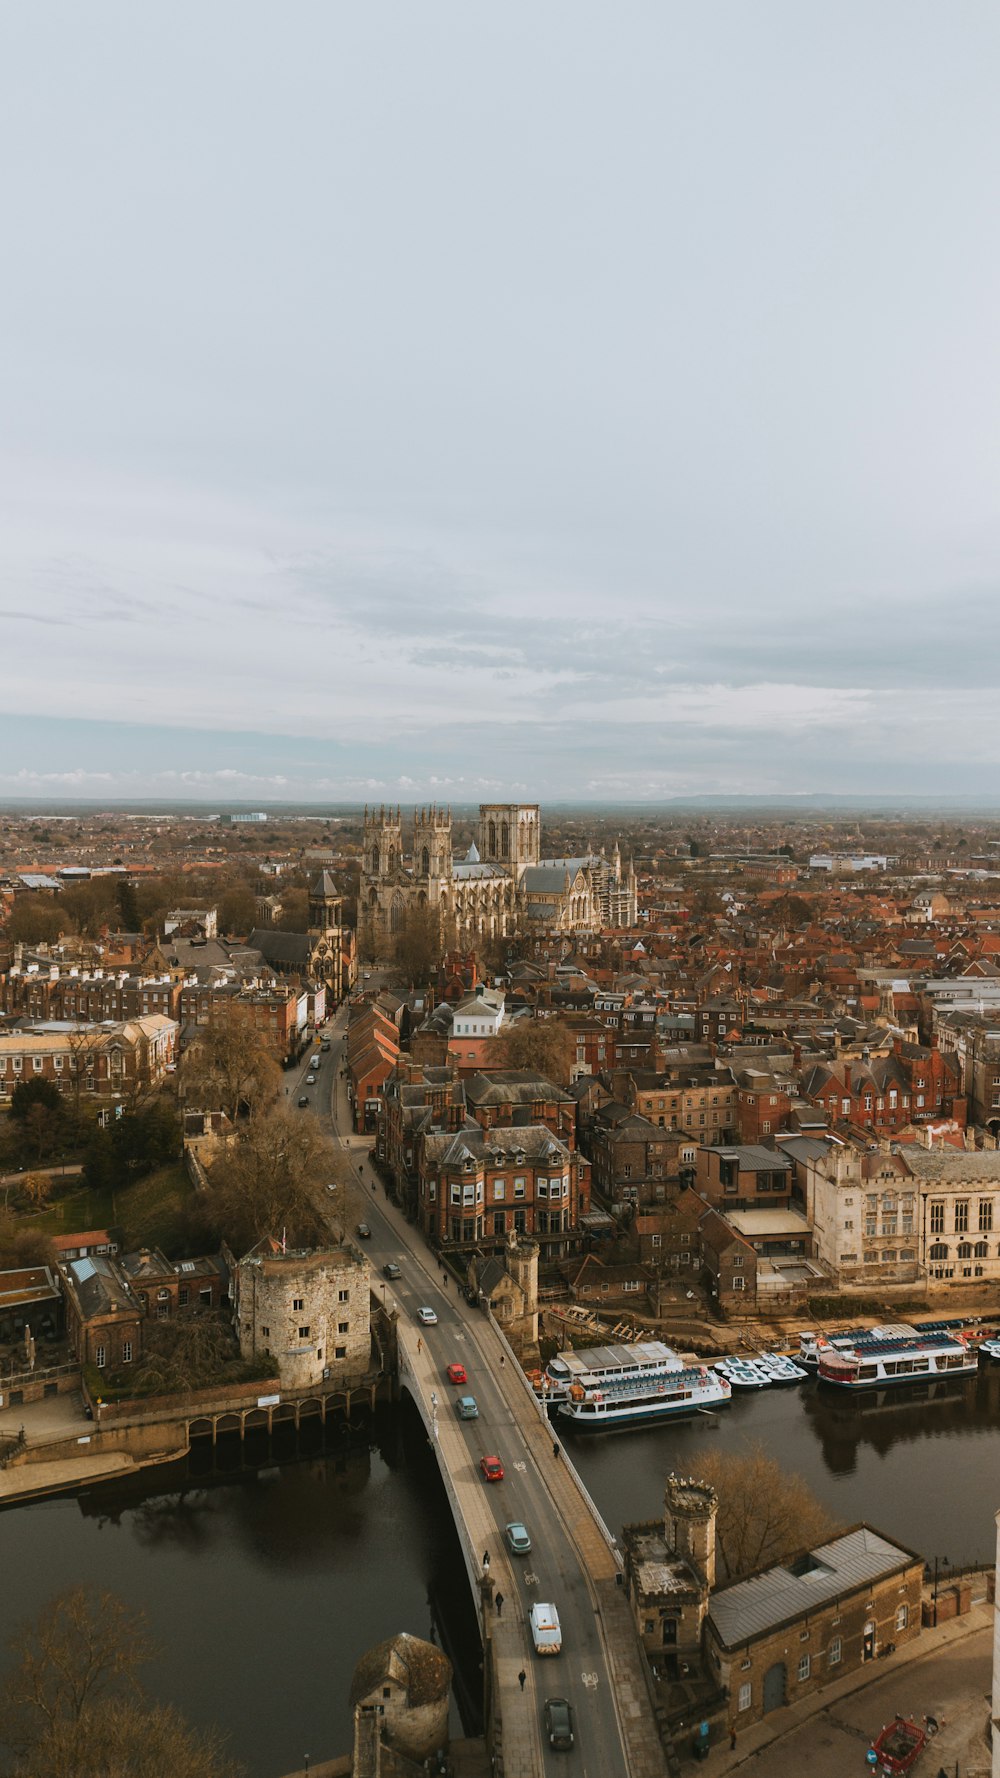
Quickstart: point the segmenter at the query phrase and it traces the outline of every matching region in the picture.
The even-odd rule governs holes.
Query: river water
[[[221,1727],[254,1778],[266,1778],[350,1748],[349,1686],[355,1663],[366,1648],[402,1628],[442,1641],[459,1668],[453,1726],[476,1729],[477,1633],[463,1565],[435,1462],[414,1412],[405,1406],[382,1410],[370,1426],[351,1435],[315,1426],[270,1447],[197,1447],[186,1465],[89,1494],[0,1512],[0,1640],[56,1592],[76,1581],[99,1583],[145,1611],[160,1653],[146,1676],[150,1689],[176,1704],[192,1721]],[[844,1524],[863,1519],[924,1555],[959,1562],[992,1559],[1000,1493],[1000,1366],[988,1366],[973,1379],[931,1386],[930,1400],[906,1390],[860,1402],[808,1386],[740,1396],[719,1416],[644,1431],[569,1440],[567,1446],[611,1528],[660,1515],[665,1474],[690,1471],[706,1448],[736,1450],[756,1442],[802,1476]]]

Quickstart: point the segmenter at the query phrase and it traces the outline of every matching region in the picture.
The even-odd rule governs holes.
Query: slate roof
[[[69,1284],[84,1319],[110,1312],[113,1308],[122,1309],[134,1315],[137,1311],[135,1303],[117,1277],[109,1261],[101,1256],[92,1256],[69,1262],[65,1269]]]
[[[715,1149],[721,1159],[736,1160],[741,1171],[754,1172],[791,1171],[791,1163],[786,1156],[777,1150],[769,1149],[759,1145],[747,1145]]]
[[[905,1160],[910,1172],[918,1177],[942,1182],[974,1180],[986,1183],[1000,1183],[1000,1152],[993,1150],[979,1151],[931,1150],[915,1147],[907,1150]]]
[[[444,1699],[450,1691],[452,1672],[450,1660],[438,1647],[404,1631],[368,1650],[357,1664],[351,1683],[350,1702],[353,1707],[390,1678],[405,1685],[410,1707],[417,1707]]]
[[[424,1153],[429,1164],[446,1167],[460,1166],[467,1157],[475,1161],[488,1160],[493,1152],[500,1151],[505,1157],[523,1153],[525,1159],[562,1164],[569,1158],[569,1150],[545,1125],[498,1126],[485,1131],[476,1123],[460,1132],[430,1135],[425,1140]]]
[[[308,934],[290,933],[271,928],[253,929],[250,935],[250,944],[257,949],[266,962],[284,966],[307,966],[311,959],[313,943]]]
[[[789,1565],[780,1564],[713,1594],[708,1614],[721,1645],[731,1650],[811,1613],[820,1605],[874,1583],[920,1560],[905,1548],[890,1542],[864,1523],[836,1539],[805,1554]]]
[[[479,1071],[465,1082],[465,1094],[470,1103],[481,1106],[514,1104],[527,1105],[540,1101],[567,1104],[572,1102],[571,1095],[551,1083],[541,1074],[528,1071]]]

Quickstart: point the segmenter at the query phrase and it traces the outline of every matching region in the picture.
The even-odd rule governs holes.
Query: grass
[[[18,1218],[19,1226],[55,1235],[65,1234],[112,1226],[122,1227],[124,1251],[143,1246],[159,1246],[169,1255],[179,1242],[184,1212],[193,1196],[193,1190],[183,1165],[176,1163],[159,1169],[121,1190],[92,1190],[84,1186],[75,1186],[37,1215],[24,1215]]]

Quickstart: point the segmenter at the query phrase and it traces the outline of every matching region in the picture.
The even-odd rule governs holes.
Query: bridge
[[[374,1288],[398,1314],[399,1386],[409,1394],[432,1442],[459,1536],[466,1572],[482,1623],[487,1734],[496,1772],[504,1778],[537,1778],[537,1773],[583,1773],[598,1778],[664,1778],[666,1765],[656,1725],[642,1648],[621,1582],[621,1559],[616,1544],[495,1322],[466,1303],[419,1235],[373,1183],[365,1138],[352,1138],[335,1040],[323,1089],[324,1111],[329,1088],[334,1127],[352,1152],[368,1196],[364,1214],[372,1229],[370,1256],[377,1281],[389,1259],[400,1264],[401,1279]],[[540,1658],[533,1651],[527,1615],[536,1600],[556,1603],[564,1640],[561,1656]],[[565,1696],[574,1708],[576,1744],[571,1755],[550,1750],[542,1728],[545,1697]],[[526,1525],[533,1545],[529,1555],[516,1557],[507,1549],[503,1526],[514,1519]],[[479,1471],[481,1456],[498,1454],[506,1472],[503,1481],[489,1485]],[[474,1394],[480,1413],[475,1420],[459,1420],[455,1401],[464,1392]],[[466,1367],[468,1388],[449,1384],[445,1367],[455,1361]],[[415,1316],[421,1305],[434,1309],[438,1323],[424,1327]]]

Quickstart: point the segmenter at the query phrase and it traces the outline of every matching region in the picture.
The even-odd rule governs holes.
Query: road
[[[417,1336],[422,1381],[436,1388],[445,1454],[468,1521],[482,1523],[495,1591],[504,1595],[503,1617],[493,1624],[502,1692],[505,1773],[562,1773],[572,1778],[627,1778],[630,1768],[623,1741],[607,1653],[590,1579],[550,1491],[548,1466],[558,1464],[549,1436],[541,1437],[531,1404],[523,1402],[523,1384],[510,1357],[499,1363],[506,1346],[481,1313],[463,1302],[419,1234],[377,1188],[367,1154],[370,1138],[351,1135],[345,1082],[340,1078],[347,1010],[342,1007],[324,1033],[332,1042],[313,1089],[289,1083],[292,1101],[309,1091],[315,1112],[330,1123],[336,1138],[348,1151],[367,1199],[363,1213],[373,1233],[366,1249],[387,1303],[398,1308],[412,1354]],[[533,1652],[527,1614],[536,1599],[556,1603],[564,1633],[561,1656],[539,1658]],[[575,1746],[569,1753],[552,1751],[543,1737],[543,1706],[547,1696],[567,1697],[575,1714]],[[534,1546],[529,1556],[515,1559],[506,1552],[503,1526],[514,1519],[526,1524]],[[489,1486],[478,1475],[479,1458],[497,1453],[506,1469],[504,1481]],[[477,1420],[458,1422],[453,1402],[462,1393],[474,1393],[480,1410]],[[444,1372],[451,1361],[466,1366],[467,1390],[450,1385]],[[381,1280],[381,1267],[391,1259],[399,1263],[403,1277],[390,1285]],[[438,1315],[437,1326],[420,1328],[415,1311],[424,1304]],[[527,1675],[523,1692],[517,1682],[520,1669]]]

